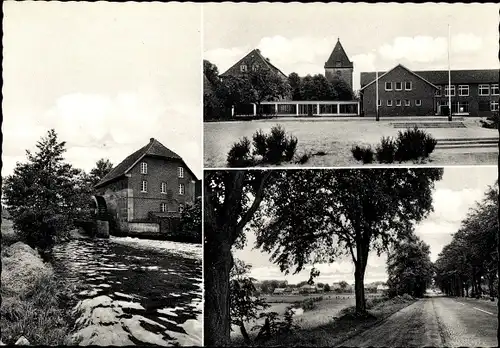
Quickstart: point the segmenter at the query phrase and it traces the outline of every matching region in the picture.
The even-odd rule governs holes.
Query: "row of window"
[[[241,64],[240,67],[240,71],[243,72],[247,72],[248,70],[248,66],[245,64]],[[258,70],[260,66],[259,64],[253,64],[252,67],[252,71],[254,71],[254,72]]]
[[[144,180],[143,180],[141,184],[141,192],[145,192],[144,193],[148,192],[148,182]],[[185,191],[185,184],[181,183],[180,183],[178,189],[179,187],[178,194],[180,195],[184,195]],[[161,193],[166,194],[167,192],[167,184],[164,182],[162,182],[161,185]]]
[[[393,105],[393,100],[388,100],[387,99],[386,104],[388,107],[392,107]],[[419,98],[418,100],[415,100],[415,106],[421,106],[422,102]],[[404,106],[411,106],[411,101],[407,99],[404,102]],[[395,105],[398,106],[402,106],[402,100],[396,100]],[[378,102],[378,106],[382,106],[382,100],[379,99]]]
[[[392,91],[393,89],[393,83],[394,85],[394,90],[399,91],[403,90],[403,82],[385,82],[385,90],[388,91]],[[412,83],[411,81],[408,81],[404,82],[404,87],[405,91],[411,91],[412,89]]]
[[[168,211],[168,208],[167,203],[162,202],[160,205],[160,210],[163,214],[164,213]],[[185,207],[181,204],[179,204],[179,208],[178,209],[179,213],[183,213],[182,212],[184,208]]]
[[[478,110],[481,111],[499,111],[499,102],[497,101],[490,101],[492,102],[484,101],[480,101],[478,104]],[[469,102],[467,101],[459,101],[457,102],[453,102],[452,105],[452,110],[455,110],[454,112],[456,112],[456,108],[457,106],[459,112],[469,112]],[[437,101],[437,103],[438,107],[443,106],[447,106],[449,102],[445,101]]]
[[[141,174],[148,174],[148,169],[147,164],[146,162],[142,162],[141,165]],[[178,167],[178,177],[180,178],[184,178],[184,168],[182,167]]]
[[[478,95],[480,96],[499,95],[499,84],[480,84],[478,87]],[[458,85],[458,96],[469,96],[469,85]],[[450,86],[445,84],[444,89],[444,96],[450,96]],[[455,85],[451,85],[451,96],[455,96]],[[436,92],[436,96],[441,96],[442,90],[441,85]]]

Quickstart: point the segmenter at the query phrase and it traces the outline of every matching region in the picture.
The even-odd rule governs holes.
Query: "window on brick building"
[[[396,100],[396,106],[401,106],[401,100]]]
[[[406,83],[405,81],[405,90],[407,91],[411,91],[412,89],[412,83],[411,81],[407,81]]]
[[[392,89],[392,82],[385,82],[385,90],[387,91],[391,91]]]
[[[247,72],[247,66],[246,64],[242,64],[241,66],[240,64],[240,71],[243,72]]]
[[[402,90],[402,82],[396,82],[395,85],[395,90],[399,91]]]
[[[390,107],[392,106],[392,100],[387,100],[387,106]]]
[[[162,202],[160,205],[160,209],[162,213],[168,212],[167,211],[167,203]]]
[[[421,106],[422,102],[421,100],[416,100],[415,105],[417,106]]]
[[[411,104],[410,105],[410,100],[405,100],[405,106],[410,106]]]
[[[167,184],[166,182],[162,182],[161,185],[161,192],[162,194],[166,194],[167,192]]]
[[[184,168],[182,167],[178,167],[178,177],[180,178],[184,178]]]
[[[491,111],[499,111],[499,102],[497,101],[491,101]]]
[[[490,111],[490,102],[486,101],[479,101],[478,104],[478,110],[481,111]]]
[[[450,96],[450,86],[448,85],[446,85],[445,88],[445,96]],[[451,92],[451,96],[455,96],[455,86],[453,85],[451,85]]]
[[[442,91],[442,87],[440,86],[436,86],[438,87],[435,92],[435,96],[441,96]]]
[[[459,96],[469,96],[469,85],[459,85],[458,88]]]
[[[142,162],[141,165],[141,174],[147,174],[147,164],[146,162]]]
[[[488,96],[490,93],[490,86],[486,84],[482,84],[484,85],[479,85],[479,95],[482,96]]]
[[[182,183],[180,183],[179,186],[179,195],[184,195],[185,191],[185,185]]]
[[[497,96],[498,94],[499,96],[499,84],[492,84],[491,87],[491,95]]]
[[[147,181],[143,180],[141,184],[141,192],[147,192]]]

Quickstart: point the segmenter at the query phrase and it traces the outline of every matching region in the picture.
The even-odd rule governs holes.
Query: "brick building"
[[[448,106],[448,71],[412,71],[400,64],[386,72],[379,72],[378,83],[379,103],[379,112],[381,116],[410,116],[443,115],[442,106]],[[490,116],[493,112],[498,111],[499,91],[499,70],[495,69],[487,70],[451,70],[451,92],[452,114],[467,116]],[[362,72],[360,77],[361,87],[360,91],[362,107],[365,116],[375,116],[376,112],[376,72]]]
[[[352,90],[353,84],[353,63],[349,59],[344,49],[341,44],[339,38],[330,56],[326,62],[324,66],[325,70],[325,76],[327,80],[331,81],[337,78],[344,80],[349,86]]]
[[[182,210],[187,204],[194,204],[196,197],[201,195],[201,186],[200,182],[179,155],[168,149],[155,139],[151,138],[149,143],[126,158],[108,173],[94,188],[96,200],[106,205],[100,209],[105,209],[110,222],[111,233],[115,232],[120,234],[143,233],[174,233],[171,221],[179,218]]]
[[[284,79],[287,79],[287,76],[279,69],[271,63],[269,59],[264,57],[261,53],[259,49],[254,49],[237,62],[223,73],[219,76],[222,78],[229,76],[243,76],[247,73],[251,71],[256,71],[260,69],[268,69]]]

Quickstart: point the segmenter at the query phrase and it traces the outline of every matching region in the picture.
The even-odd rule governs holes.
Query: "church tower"
[[[325,77],[330,81],[337,77],[343,79],[352,89],[353,83],[353,63],[349,59],[341,44],[339,38],[329,58],[326,62],[324,67],[325,69]]]

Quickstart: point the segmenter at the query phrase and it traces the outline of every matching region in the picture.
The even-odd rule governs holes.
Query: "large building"
[[[330,56],[326,62],[324,66],[325,70],[325,76],[327,80],[331,81],[335,78],[339,78],[345,81],[349,86],[352,90],[353,84],[353,63],[349,59],[344,49],[341,44],[339,38]]]
[[[386,72],[379,72],[378,81],[378,104],[380,116],[413,116],[442,115],[445,110],[441,107],[448,105],[449,94],[448,77],[448,71],[412,71],[400,64]],[[474,116],[489,116],[499,109],[499,70],[495,69],[487,70],[451,70],[451,110],[453,115]],[[361,88],[360,92],[363,112],[365,116],[376,116],[376,89],[377,85],[375,72],[362,72],[360,78]]]
[[[188,204],[193,204],[196,197],[200,195],[200,182],[179,155],[168,149],[155,139],[151,138],[149,143],[127,157],[107,174],[94,188],[98,208],[105,209],[106,215],[110,222],[110,231],[119,234],[144,233],[173,233],[169,227],[168,218],[179,218],[183,208]]]
[[[241,59],[232,66],[226,71],[219,76],[223,78],[229,76],[242,76],[251,71],[256,71],[260,69],[268,69],[284,79],[287,79],[287,76],[279,69],[271,63],[269,59],[264,57],[261,53],[259,49],[254,49]]]

